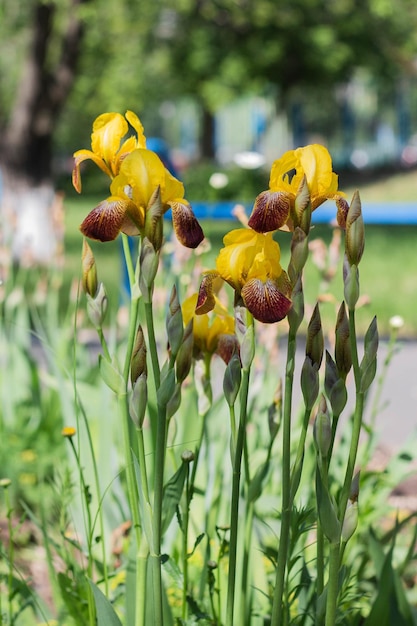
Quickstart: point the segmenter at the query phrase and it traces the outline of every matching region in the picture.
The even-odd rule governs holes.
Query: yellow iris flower
[[[287,275],[280,265],[280,249],[278,243],[273,240],[272,233],[258,233],[251,229],[237,229],[229,232],[224,239],[224,247],[220,252],[216,262],[216,269],[206,273],[201,284],[196,309],[197,314],[203,314],[214,308],[216,303],[215,294],[215,281],[220,278],[229,283],[235,291],[237,298],[241,297],[245,305],[255,318],[261,322],[270,323],[282,320],[287,314],[291,306],[291,286]]]
[[[198,294],[194,294],[185,300],[182,305],[182,311],[184,323],[187,324],[193,320],[194,351],[197,356],[218,353],[226,363],[230,360],[232,354],[238,350],[238,346],[234,328],[234,318],[228,314],[227,310],[216,297],[212,314],[207,314],[196,315],[196,309]]]
[[[286,225],[292,231],[294,226],[294,210],[295,202],[304,182],[306,183],[310,197],[311,209],[313,211],[324,202],[329,199],[339,200],[344,197],[343,192],[338,191],[338,178],[332,169],[332,162],[330,154],[324,146],[318,144],[314,144],[286,152],[282,157],[274,162],[271,169],[269,185],[269,190],[263,192],[256,198],[253,210],[249,220],[249,226],[259,232],[268,232],[276,230]]]
[[[104,173],[113,179],[118,173],[123,159],[136,148],[146,148],[146,140],[143,127],[137,115],[131,111],[127,111],[124,117],[118,113],[104,113],[97,117],[93,124],[93,131],[91,137],[91,150],[85,149],[78,150],[74,154],[74,167],[72,177],[74,188],[80,193],[81,187],[80,164],[86,160],[92,160]],[[125,138],[129,129],[129,124],[135,130],[136,135]]]
[[[205,236],[188,202],[184,198],[184,185],[170,174],[156,153],[146,149],[146,141],[140,120],[133,112],[127,111],[125,117],[117,113],[106,113],[99,116],[94,122],[91,142],[92,150],[80,150],[74,153],[73,184],[77,191],[81,191],[80,165],[84,160],[91,159],[111,178],[110,196],[95,207],[82,222],[80,230],[87,237],[104,242],[114,240],[120,232],[130,235],[143,235],[153,240],[150,232],[165,212],[171,209],[175,233],[182,244],[192,248],[196,248]],[[128,123],[136,132],[136,136],[125,138],[128,131]],[[152,204],[153,212],[147,227],[146,214]]]

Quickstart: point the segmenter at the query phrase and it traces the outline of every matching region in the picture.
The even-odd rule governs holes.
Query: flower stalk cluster
[[[116,396],[123,428],[126,480],[136,554],[135,626],[142,626],[149,618],[157,626],[163,626],[168,605],[163,582],[163,560],[164,535],[175,519],[181,531],[182,569],[176,580],[182,580],[181,609],[176,617],[186,624],[190,610],[197,611],[197,601],[188,602],[192,580],[189,560],[207,533],[204,580],[208,581],[210,602],[205,607],[215,624],[249,623],[254,584],[250,565],[256,507],[271,468],[280,475],[280,523],[268,621],[274,626],[289,622],[291,611],[290,581],[296,499],[301,485],[308,479],[303,473],[305,457],[312,448],[315,472],[312,482],[317,536],[317,578],[313,595],[318,623],[334,626],[337,618],[340,576],[345,546],[353,538],[358,522],[359,475],[355,473],[366,392],[375,376],[378,340],[376,321],[372,322],[365,337],[364,354],[359,359],[354,312],[359,298],[359,266],[364,250],[364,226],[359,195],[355,192],[350,206],[340,190],[327,148],[316,144],[289,151],[272,164],[268,189],[257,195],[246,227],[227,232],[213,269],[204,271],[195,293],[181,294],[177,285],[172,286],[166,308],[164,331],[155,325],[155,283],[161,270],[164,214],[171,209],[174,231],[181,244],[196,249],[204,235],[184,194],[183,185],[168,171],[158,156],[147,149],[143,127],[136,115],[128,111],[124,117],[116,113],[104,113],[94,122],[90,150],[76,151],[73,178],[75,188],[81,192],[81,164],[90,158],[110,179],[110,195],[89,212],[80,227],[85,237],[105,242],[122,236],[129,274],[131,299],[129,325],[122,365],[108,347],[102,330],[108,299],[99,280],[91,247],[84,241],[82,257],[83,279],[90,319],[99,333],[103,349],[100,359],[101,376]],[[345,231],[344,300],[337,313],[332,354],[325,345],[319,304],[314,307],[305,331],[304,270],[309,258],[309,238],[314,211],[327,199],[336,202],[338,226]],[[203,450],[210,466],[210,414],[219,401],[213,398],[211,368],[218,363],[223,362],[223,394],[229,421],[231,487],[225,510],[229,521],[217,560],[212,559],[210,534],[221,532],[206,511],[206,527],[190,553],[188,544],[192,529],[193,507]],[[288,333],[284,386],[277,375],[277,391],[268,411],[268,442],[259,467],[252,469],[248,431],[258,427],[256,410],[252,410],[251,382],[257,359],[257,332],[260,327],[284,321]],[[333,460],[338,438],[338,422],[347,402],[347,379],[353,370],[355,403],[349,451],[342,484],[336,484],[333,474]],[[184,389],[194,385],[193,411],[200,424],[194,450],[178,450],[168,444],[185,419]],[[227,553],[226,602],[216,607],[215,596],[222,577],[220,563]],[[293,391],[298,382],[305,405],[299,426],[294,422]],[[305,340],[305,355],[299,382],[296,378],[296,350],[298,341]],[[280,237],[291,237],[289,267],[282,267]],[[132,260],[126,236],[138,236],[138,259]],[[280,440],[281,458],[275,450],[275,439]],[[166,479],[173,458],[174,474]],[[209,481],[211,469],[206,469],[203,480]]]

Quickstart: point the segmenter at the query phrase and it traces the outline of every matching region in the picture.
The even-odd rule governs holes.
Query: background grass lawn
[[[390,226],[368,225],[366,229],[366,248],[360,267],[361,292],[368,302],[357,312],[359,331],[364,332],[373,315],[377,315],[380,333],[386,336],[389,332],[389,319],[394,315],[401,315],[406,323],[401,332],[402,337],[417,337],[417,226]],[[96,197],[80,196],[68,192],[65,202],[66,233],[65,238],[64,301],[67,296],[71,281],[80,274],[80,256],[82,240],[78,227],[84,217],[98,201]],[[417,198],[417,172],[394,174],[376,182],[358,184],[363,201],[384,202],[391,198],[397,201],[409,201]],[[96,256],[100,280],[105,283],[109,296],[111,311],[115,312],[120,302],[121,284],[121,246],[119,240],[105,244],[90,242]],[[310,261],[306,271],[304,287],[307,304],[313,305],[319,293],[324,296],[321,311],[325,324],[334,324],[335,310],[343,297],[340,262],[334,281],[328,286],[323,285],[322,274]],[[212,248],[201,256],[202,266],[206,269],[214,266],[215,258],[222,245],[222,239],[225,233],[240,225],[237,221],[215,221],[204,220],[202,225]],[[310,239],[323,239],[327,244],[331,241],[333,230],[329,225],[316,225]],[[288,261],[290,236],[280,232],[277,237],[282,249],[282,263],[285,268]],[[355,185],[347,191],[349,198]],[[171,227],[167,220],[167,235]]]

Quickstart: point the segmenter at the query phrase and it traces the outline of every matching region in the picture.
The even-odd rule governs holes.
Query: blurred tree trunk
[[[52,147],[53,135],[59,115],[67,99],[74,81],[83,35],[83,26],[78,13],[78,7],[89,0],[72,0],[65,28],[60,32],[59,55],[53,65],[51,59],[52,38],[56,47],[57,34],[54,30],[55,2],[35,0],[31,28],[31,39],[11,115],[0,139],[0,172],[2,179],[2,191],[0,199],[3,228],[2,236],[11,247],[14,261],[49,263],[53,257],[57,243],[51,213],[56,200],[52,174]]]
[[[200,140],[200,150],[202,158],[212,160],[216,157],[215,134],[215,118],[212,112],[210,111],[203,105],[202,110],[201,135]]]

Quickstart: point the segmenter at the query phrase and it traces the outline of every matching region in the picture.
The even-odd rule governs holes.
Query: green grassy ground
[[[368,302],[358,313],[358,323],[363,332],[373,315],[377,315],[381,334],[389,334],[389,319],[394,315],[401,315],[405,322],[401,335],[417,337],[417,256],[416,252],[417,226],[384,226],[368,225],[366,229],[366,250],[360,266],[361,292]],[[72,278],[79,276],[82,238],[78,230],[79,224],[98,199],[68,194],[65,204],[66,230],[65,245],[66,258],[65,269],[65,283],[69,284]],[[360,186],[361,197],[366,201],[387,201],[390,197],[400,202],[417,198],[417,173],[410,172],[405,174],[397,174],[382,180]],[[321,311],[326,324],[333,324],[336,306],[343,296],[340,262],[335,279],[328,286],[324,285],[320,271],[310,262],[305,279],[306,302],[313,305],[318,293],[324,296]],[[106,284],[113,312],[119,303],[121,276],[120,241],[103,244],[92,242],[91,244],[96,255],[99,278]],[[215,257],[222,244],[222,238],[229,229],[238,227],[239,223],[224,221],[204,221],[203,226],[211,245],[211,250],[200,258],[204,268],[213,267]],[[327,225],[317,225],[312,234],[312,239],[322,239],[329,244],[333,230]],[[281,246],[284,267],[288,258],[289,235],[280,232],[278,239]],[[348,198],[351,192],[348,188]]]

